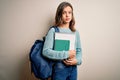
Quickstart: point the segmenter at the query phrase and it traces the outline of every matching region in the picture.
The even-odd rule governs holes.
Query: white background
[[[82,65],[78,67],[78,80],[120,80],[120,31],[120,0],[66,0],[68,1],[73,5],[75,18],[76,22],[76,28],[79,30],[80,34],[82,47],[83,55],[83,61]],[[56,9],[60,2],[65,1],[63,0],[0,0],[0,80],[36,80],[34,76],[31,75],[30,71],[29,60],[28,58],[30,49],[35,40],[40,38],[41,40],[43,36],[44,36],[51,25],[53,24],[55,15]]]

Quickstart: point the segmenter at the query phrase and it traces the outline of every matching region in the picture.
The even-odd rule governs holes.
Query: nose
[[[69,13],[67,13],[66,16],[67,18],[69,15]]]

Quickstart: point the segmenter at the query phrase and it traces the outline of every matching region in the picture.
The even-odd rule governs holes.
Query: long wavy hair
[[[75,32],[76,30],[74,26],[75,26],[75,21],[73,13],[73,8],[71,4],[67,2],[62,2],[58,7],[56,12],[55,21],[55,26],[59,26],[58,27],[62,24],[63,24],[62,17],[62,13],[65,7],[69,6],[70,8],[71,6],[72,12],[72,18],[69,24],[69,29],[70,27],[71,31]]]

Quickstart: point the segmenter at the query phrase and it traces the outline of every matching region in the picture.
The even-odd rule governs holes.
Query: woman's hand
[[[74,50],[69,50],[69,57],[70,59],[75,57],[76,55],[76,51]]]
[[[70,58],[62,61],[67,65],[76,65],[77,64],[77,60],[74,56],[74,58]]]

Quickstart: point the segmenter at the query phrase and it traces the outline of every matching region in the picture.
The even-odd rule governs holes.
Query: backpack
[[[31,66],[31,73],[34,73],[35,77],[36,77],[40,79],[45,79],[49,78],[52,74],[52,69],[54,62],[51,60],[47,58],[42,55],[43,46],[45,41],[44,37],[45,38],[44,36],[43,39],[44,40],[36,40],[33,45],[30,51],[29,55]],[[53,26],[54,27],[52,27],[49,29],[54,28],[55,30],[55,32],[59,32],[59,29],[58,28]]]

